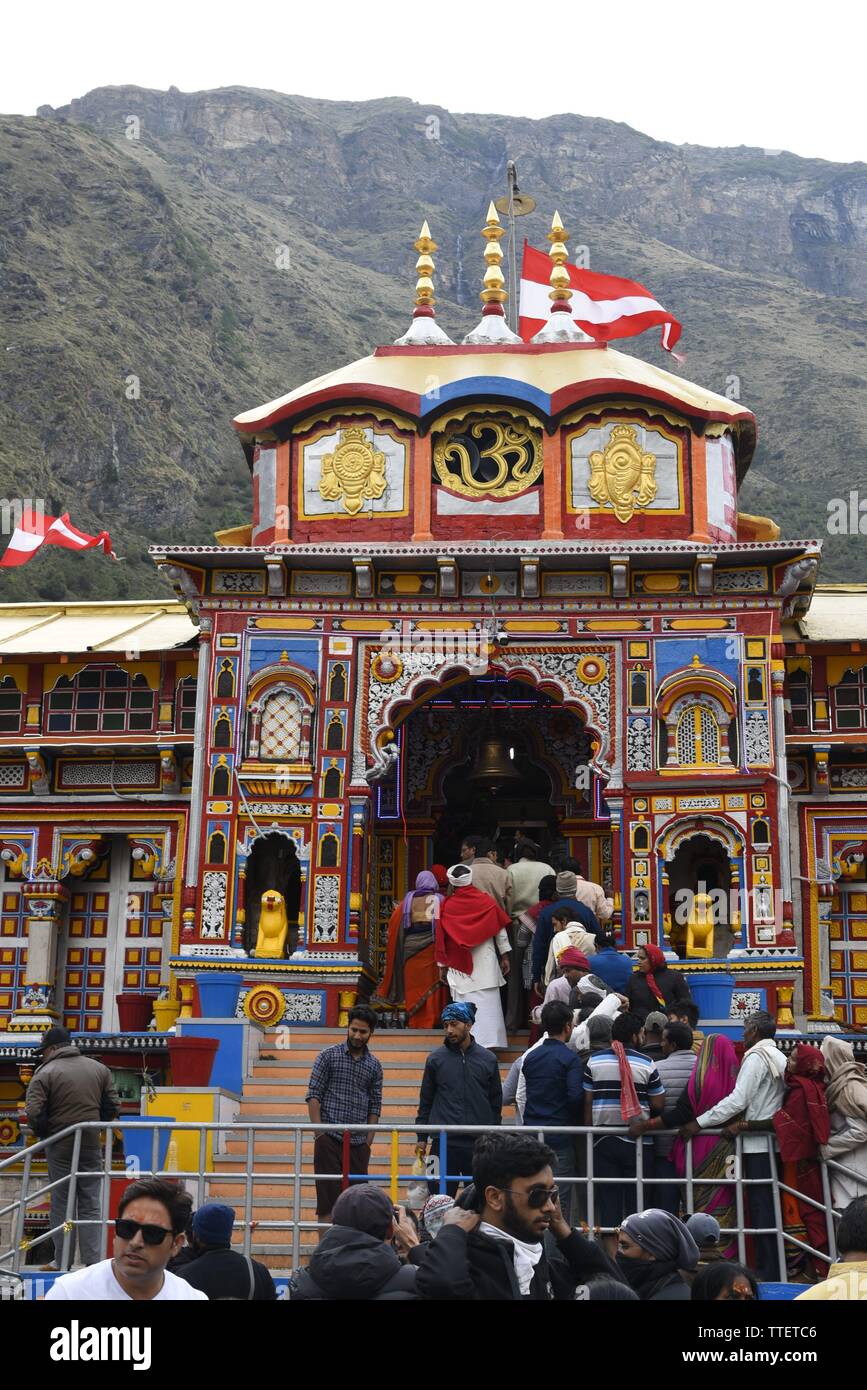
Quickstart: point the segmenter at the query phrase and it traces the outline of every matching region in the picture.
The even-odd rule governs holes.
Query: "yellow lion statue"
[[[283,895],[275,890],[267,890],[261,894],[261,904],[255,953],[256,958],[282,958],[289,928],[285,903]]]

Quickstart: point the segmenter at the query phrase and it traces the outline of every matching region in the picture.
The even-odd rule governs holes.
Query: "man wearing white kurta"
[[[477,1010],[472,1034],[480,1046],[488,1048],[506,1048],[508,1044],[500,993],[509,971],[509,940],[505,927],[508,917],[491,899],[483,908],[490,917],[491,933],[480,943],[463,948],[471,958],[472,968],[469,973],[458,969],[446,960],[441,962],[448,966],[446,977],[452,997],[456,1002],[474,1004]],[[445,934],[449,935],[452,917],[461,905],[470,908],[469,895],[473,897],[473,905],[478,906],[477,900],[486,896],[472,887],[472,867],[459,863],[448,871],[449,880],[455,892],[443,905],[441,920]]]

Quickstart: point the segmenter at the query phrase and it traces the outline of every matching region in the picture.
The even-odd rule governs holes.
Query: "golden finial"
[[[427,220],[422,225],[419,236],[414,244],[414,249],[420,253],[415,268],[418,277],[416,287],[416,306],[433,306],[435,302],[432,274],[435,269],[432,254],[439,248],[432,238]]]
[[[487,265],[480,297],[485,304],[502,304],[508,299],[508,293],[505,289],[505,280],[500,266],[504,255],[499,243],[506,231],[501,224],[493,201],[490,201],[487,213],[486,224],[482,231],[482,235],[486,242],[484,257]]]
[[[506,232],[500,222],[495,204],[490,201],[482,234],[485,241],[484,255],[486,266],[480,297],[484,306],[480,323],[463,340],[464,344],[477,345],[517,345],[521,343],[520,337],[513,333],[506,322],[503,306],[508,297],[501,265],[503,253],[499,243]]]
[[[547,235],[551,248],[549,254],[553,264],[549,279],[550,286],[549,297],[555,303],[564,303],[568,305],[573,293],[568,273],[564,265],[568,258],[566,243],[569,237],[560,217],[559,211],[555,211],[552,219],[551,230]]]
[[[551,244],[549,254],[552,264],[549,280],[549,297],[552,302],[549,319],[531,341],[535,343],[576,343],[594,341],[578,325],[572,317],[573,309],[572,303],[573,291],[566,265],[568,258],[566,243],[569,237],[558,212],[555,211],[547,238]]]
[[[427,219],[422,224],[418,238],[414,241],[414,248],[419,253],[415,268],[417,275],[415,305],[412,322],[407,332],[396,341],[396,345],[407,346],[440,345],[448,344],[452,342],[435,321],[433,273],[435,267],[432,255],[438,248],[431,235]]]

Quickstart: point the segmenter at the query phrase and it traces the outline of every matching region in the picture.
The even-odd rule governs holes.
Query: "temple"
[[[0,606],[0,1061],[6,1070],[0,1148],[17,1144],[16,1081],[33,1040],[53,1020],[102,1041],[103,1051],[122,1066],[126,1037],[153,1049],[173,1017],[198,1013],[197,980],[230,971],[242,977],[237,1012],[261,1024],[335,1025],[354,1000],[374,996],[384,961],[387,920],[419,869],[456,860],[462,835],[474,830],[507,845],[523,830],[551,856],[568,851],[614,898],[617,936],[626,952],[655,941],[685,971],[706,1017],[731,1025],[759,1006],[774,1011],[783,1030],[817,1031],[867,1025],[867,595],[859,586],[816,587],[820,542],[782,538],[773,521],[738,512],[738,495],[756,446],[756,419],[743,405],[585,336],[571,319],[563,223],[551,227],[551,318],[531,342],[521,342],[505,322],[499,222],[492,206],[485,227],[481,321],[456,345],[435,321],[433,243],[426,223],[418,240],[416,310],[402,338],[234,419],[252,476],[252,520],[205,546],[162,543],[150,551],[177,600]],[[127,1029],[117,1000],[145,999],[145,1020]],[[157,1033],[144,1034],[158,994]]]

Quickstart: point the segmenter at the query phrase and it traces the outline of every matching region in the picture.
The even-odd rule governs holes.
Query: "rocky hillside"
[[[81,527],[109,525],[123,564],[51,551],[1,582],[3,598],[143,596],[161,591],[144,552],[148,542],[171,537],[198,541],[247,517],[249,482],[230,416],[398,336],[408,323],[413,284],[411,243],[425,215],[436,237],[440,320],[455,338],[475,322],[483,261],[479,233],[488,199],[503,192],[506,158],[516,158],[522,186],[540,205],[520,230],[541,246],[555,205],[595,268],[643,279],[684,322],[685,375],[718,390],[735,389],[760,418],[761,440],[741,506],[776,516],[789,536],[826,536],[828,502],[867,482],[867,165],[844,166],[751,149],[717,150],[666,145],[615,123],[565,115],[542,121],[450,113],[396,98],[358,104],[321,101],[246,89],[189,94],[111,87],[34,118],[0,117],[0,486],[5,496],[44,499],[48,508],[68,508]],[[827,537],[823,578],[867,578],[859,537]],[[652,333],[622,346],[671,369]]]

